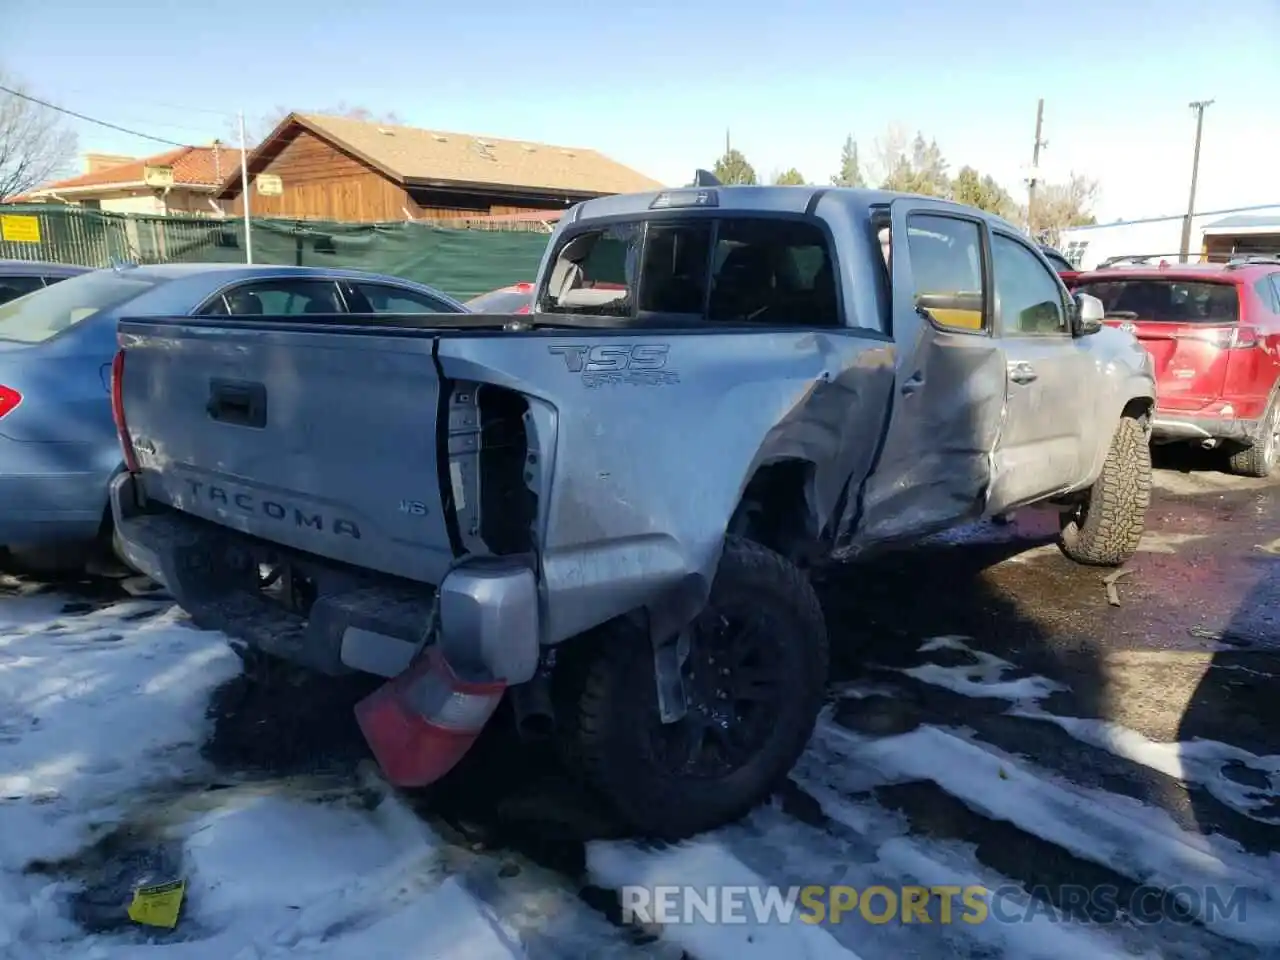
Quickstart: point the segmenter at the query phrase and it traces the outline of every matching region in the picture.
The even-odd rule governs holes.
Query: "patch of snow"
[[[153,601],[136,600],[66,613],[66,598],[38,593],[0,601],[0,956],[7,960],[278,960],[299,955],[325,960],[503,960],[525,956],[527,941],[554,955],[566,941],[586,957],[616,958],[627,945],[619,931],[562,886],[555,897],[497,876],[480,897],[454,869],[469,858],[475,878],[491,866],[483,856],[448,845],[382,783],[306,775],[267,780],[237,778],[207,791],[212,774],[198,752],[211,730],[206,713],[213,688],[237,676],[241,665],[220,634],[191,629],[174,607]],[[84,851],[115,826],[187,883],[181,918],[173,932],[129,925],[119,904],[121,931],[89,935],[70,920],[70,900],[80,882],[112,892],[126,861],[101,865]],[[26,869],[35,861],[66,861],[68,866],[35,873]]]
[[[1229,744],[1204,739],[1187,742],[1161,742],[1152,740],[1137,731],[1108,721],[1060,716],[1042,711],[1019,711],[1021,716],[1053,722],[1079,741],[1107,750],[1117,756],[1142,765],[1175,779],[1200,785],[1221,802],[1262,822],[1279,823],[1277,815],[1263,816],[1258,811],[1273,806],[1280,793],[1280,755],[1259,756]],[[1225,776],[1224,769],[1233,764],[1244,767],[1269,780],[1269,787],[1251,786]]]
[[[1027,900],[1021,899],[1016,903],[1005,903],[997,913],[981,922],[967,923],[966,933],[985,945],[1002,950],[1003,955],[1031,960],[1075,960],[1084,957],[1099,960],[1128,960],[1133,954],[1109,937],[1068,920],[1052,908],[1036,911],[1029,910]],[[878,852],[884,866],[926,887],[945,886],[999,890],[1003,885],[991,876],[966,871],[938,850],[906,838],[893,838],[881,845]],[[1002,891],[984,898],[988,910],[992,909],[992,896],[1009,896]],[[997,917],[1019,917],[1017,920],[1002,922]]]
[[[217,960],[227,956],[276,957],[295,951],[318,957],[400,958],[407,956],[462,956],[482,958],[513,957],[512,932],[496,921],[443,869],[439,839],[394,797],[385,797],[373,811],[267,795],[233,803],[194,822],[183,853],[189,880],[190,921],[200,929],[218,932],[194,958]]]
[[[1247,855],[1233,842],[1184,832],[1165,812],[1125,797],[1077,787],[1008,755],[939,728],[922,727],[903,735],[878,739],[865,738],[834,724],[822,723],[818,735],[844,751],[851,760],[874,767],[887,778],[931,781],[981,814],[1013,824],[1083,858],[1105,865],[1137,882],[1172,889],[1216,890],[1220,904],[1230,903],[1238,890],[1247,900],[1243,916],[1201,915],[1202,922],[1220,935],[1244,942],[1270,945],[1280,941],[1280,873],[1276,869],[1277,856],[1267,859]],[[1187,907],[1204,907],[1204,896]]]
[[[900,669],[902,673],[919,681],[947,689],[961,695],[978,698],[984,697],[1026,702],[1042,699],[1057,691],[1067,689],[1061,684],[1042,676],[1032,676],[1009,680],[1003,679],[1007,674],[1017,669],[1014,664],[987,652],[973,649],[965,641],[970,638],[958,636],[941,636],[927,639],[919,648],[921,654],[945,649],[962,651],[976,659],[976,663],[947,666],[931,663]]]
[[[141,623],[122,618],[138,613],[131,603],[121,612],[107,608],[85,616],[82,631],[76,635],[76,621],[61,614],[66,599],[45,595],[6,598],[0,606],[0,913],[14,956],[34,944],[62,939],[69,925],[56,911],[65,889],[23,872],[33,860],[53,861],[71,856],[120,819],[138,790],[187,774],[200,766],[197,749],[207,733],[206,707],[211,689],[240,672],[239,661],[216,634],[201,633],[179,624],[177,612],[163,612]]]
[[[600,842],[588,844],[587,867],[594,882],[608,888],[643,887],[655,892],[655,899],[649,906],[639,901],[633,906],[653,909],[652,918],[662,921],[663,910],[674,911],[674,921],[661,924],[661,936],[674,941],[699,960],[774,960],[781,957],[812,960],[858,960],[858,954],[840,944],[826,929],[797,919],[782,923],[776,911],[770,916],[766,891],[771,883],[750,869],[721,844],[709,838],[667,847],[643,847],[634,843]],[[709,922],[694,899],[658,901],[661,886],[696,891],[713,904],[726,905],[716,890],[743,888],[732,893],[736,899],[726,906],[732,919]],[[627,896],[624,892],[622,905],[627,906]]]
[[[117,805],[131,791],[189,773],[197,763],[196,750],[207,734],[206,707],[211,690],[240,672],[240,662],[216,634],[202,633],[177,623],[177,613],[169,612],[139,623],[125,622],[104,612],[88,620],[89,632],[74,645],[41,632],[38,614],[25,617],[20,631],[0,634],[0,796],[6,801],[0,833],[0,870],[17,870],[33,859],[55,859],[72,854],[84,844],[90,827],[109,825],[120,814]],[[114,627],[113,640],[101,642],[92,639],[101,628]],[[22,600],[2,604],[11,623]]]

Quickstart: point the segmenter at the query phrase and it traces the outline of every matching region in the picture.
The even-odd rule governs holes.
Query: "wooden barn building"
[[[345,118],[295,113],[286,117],[249,155],[250,211],[255,216],[360,222],[487,217],[543,211],[562,211],[577,201],[603,195],[657,189],[661,184],[593,150],[436,131]],[[227,215],[243,215],[241,174],[237,168],[224,180],[219,198]]]

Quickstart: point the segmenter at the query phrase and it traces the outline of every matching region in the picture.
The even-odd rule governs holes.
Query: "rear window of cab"
[[[561,241],[539,296],[539,308],[544,313],[585,314],[630,318],[642,315],[667,314],[725,324],[791,325],[799,321],[807,325],[838,326],[840,319],[834,264],[826,233],[814,222],[796,219],[752,217],[684,219],[643,219],[611,223],[577,232]]]

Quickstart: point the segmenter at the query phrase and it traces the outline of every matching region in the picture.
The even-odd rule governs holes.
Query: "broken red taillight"
[[[14,410],[22,403],[23,397],[21,393],[17,390],[8,386],[0,385],[0,419],[2,419]]]
[[[424,656],[356,705],[355,711],[358,724],[387,781],[398,787],[421,787],[433,783],[451,770],[472,747],[503,697],[507,685],[502,681],[475,681],[459,678],[437,648],[431,648]]]
[[[125,418],[123,403],[123,379],[125,359],[125,352],[119,349],[113,359],[111,377],[111,403],[113,419],[115,423],[123,454],[126,468],[131,473],[138,473],[140,469],[132,441],[129,435]]]

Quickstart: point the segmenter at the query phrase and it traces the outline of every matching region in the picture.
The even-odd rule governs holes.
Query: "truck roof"
[[[916,199],[951,208],[971,216],[976,215],[994,224],[1019,232],[1019,228],[999,216],[942,198],[876,189],[827,186],[764,186],[723,185],[706,187],[680,187],[657,191],[601,197],[585,201],[571,208],[561,219],[562,226],[590,219],[643,215],[655,210],[654,203],[663,193],[673,195],[708,192],[716,196],[713,204],[692,204],[669,208],[682,210],[699,209],[716,211],[803,214],[811,211],[818,198],[841,204],[851,213],[863,218],[870,207],[886,205],[897,199]]]

